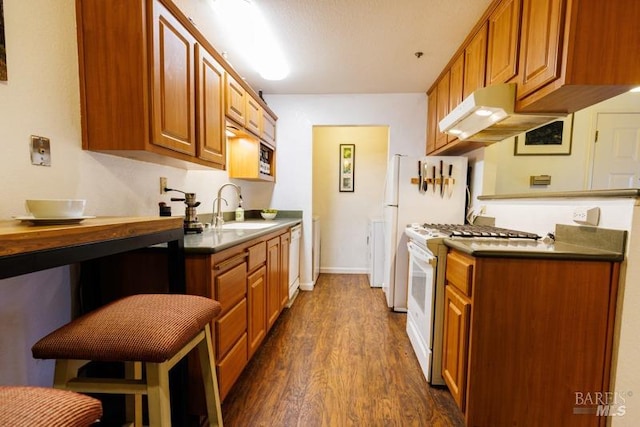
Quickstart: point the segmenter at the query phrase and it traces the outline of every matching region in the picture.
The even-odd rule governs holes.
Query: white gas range
[[[462,225],[458,224],[411,224],[404,230],[409,240],[407,244],[409,255],[408,297],[407,310],[407,332],[413,348],[427,381],[433,385],[444,385],[442,374],[442,351],[444,316],[446,256],[449,248],[444,244],[444,238],[477,239],[539,239],[536,234],[487,226]]]

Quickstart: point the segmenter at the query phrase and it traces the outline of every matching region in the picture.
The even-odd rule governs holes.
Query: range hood
[[[488,86],[476,90],[439,122],[440,131],[455,136],[461,140],[480,142],[494,143],[546,124],[565,116],[557,113],[545,114],[514,114],[515,96],[515,83]]]

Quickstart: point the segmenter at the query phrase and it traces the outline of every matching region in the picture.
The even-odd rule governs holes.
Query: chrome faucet
[[[225,187],[230,186],[234,188],[240,200],[242,200],[241,189],[238,185],[231,183],[226,183],[221,186],[218,191],[216,199],[214,199],[214,204],[216,209],[214,211],[214,216],[212,220],[212,226],[216,228],[216,229],[220,229],[224,223],[223,216],[221,209],[221,201],[224,200],[226,205],[228,205],[226,200],[222,198],[222,191]]]

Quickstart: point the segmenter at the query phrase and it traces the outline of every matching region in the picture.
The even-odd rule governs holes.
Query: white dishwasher
[[[290,306],[298,291],[300,281],[299,280],[300,245],[301,233],[301,225],[297,225],[291,228],[290,248],[289,269],[289,302],[288,306]]]

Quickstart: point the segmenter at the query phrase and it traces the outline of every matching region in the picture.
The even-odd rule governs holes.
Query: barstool
[[[102,414],[102,407],[100,401],[91,397],[68,391],[42,387],[20,386],[0,386],[0,426],[23,427],[30,427],[34,426],[43,427],[88,427],[99,421]]]
[[[171,294],[145,294],[127,297],[106,305],[76,319],[39,340],[32,348],[33,357],[41,359],[56,359],[54,387],[88,393],[132,394],[138,396],[146,394],[148,401],[149,423],[151,427],[171,426],[169,382],[169,370],[197,346],[204,384],[209,426],[222,426],[222,415],[215,369],[210,324],[220,314],[221,306],[217,301],[198,296]],[[144,363],[147,379],[107,378],[80,378],[77,373],[78,368],[90,361],[138,363]]]

